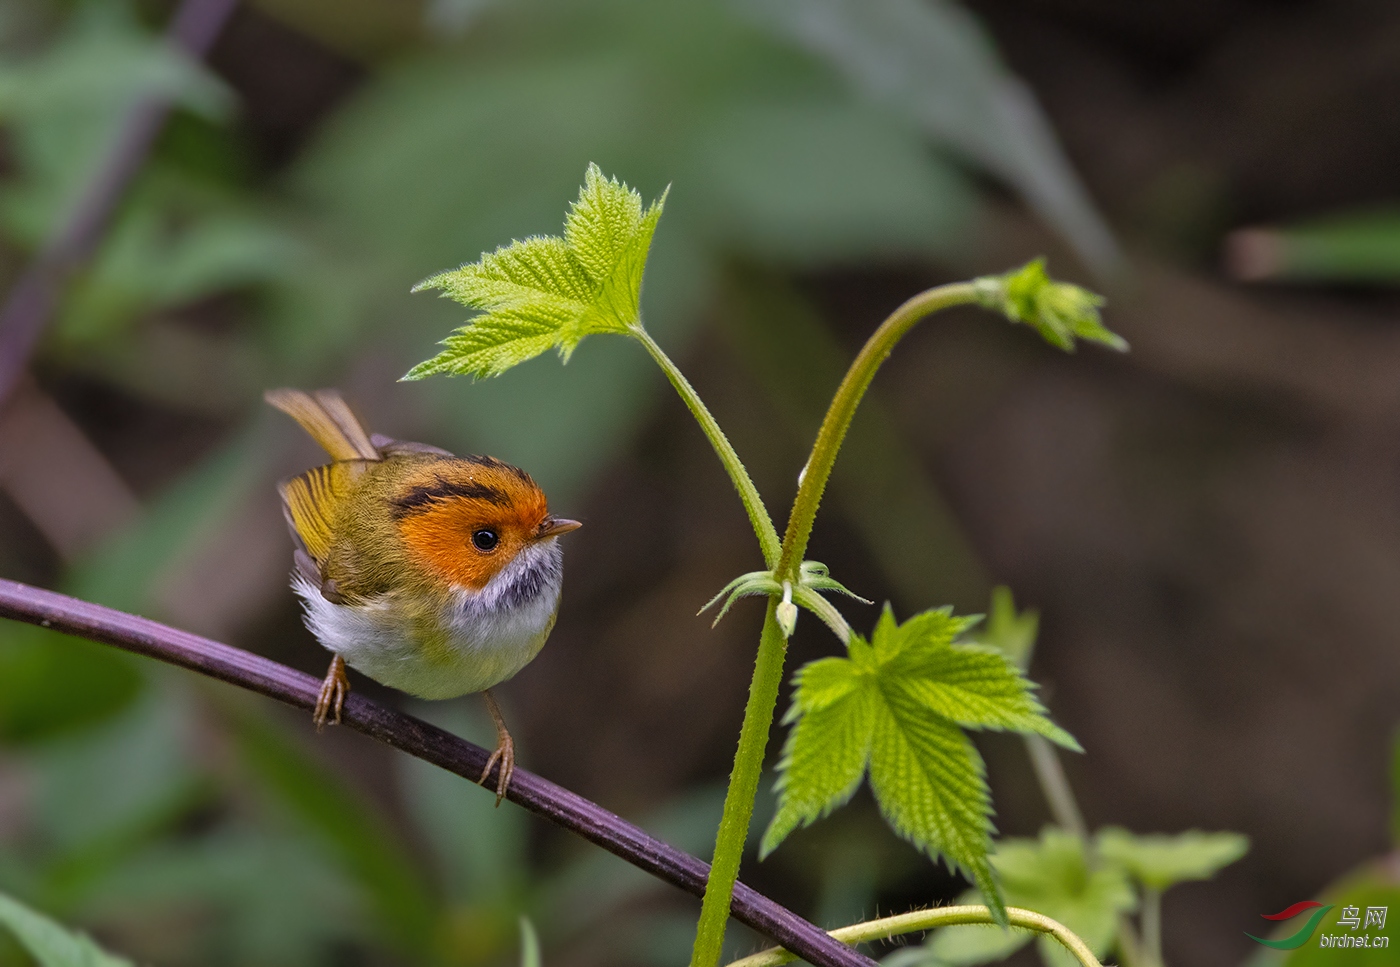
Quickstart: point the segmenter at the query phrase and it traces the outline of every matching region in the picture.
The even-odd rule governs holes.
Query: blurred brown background
[[[1400,688],[1400,458],[1400,302],[1384,277],[1241,283],[1226,269],[1229,232],[1392,203],[1400,164],[1400,9],[1389,3],[998,0],[927,8],[941,17],[874,62],[893,19],[826,36],[775,2],[751,17],[719,4],[266,1],[239,5],[201,73],[150,52],[169,5],[12,1],[4,13],[0,121],[5,128],[0,270],[12,279],[90,171],[123,96],[154,89],[180,104],[90,268],[78,277],[0,423],[0,573],[153,615],[319,673],[325,664],[284,585],[290,550],[271,482],[318,460],[312,444],[258,401],[270,384],[339,385],[374,430],[517,461],[542,480],[554,508],[587,524],[568,544],[567,600],[548,649],[501,692],[526,766],[706,854],[733,750],[756,642],[759,605],[741,605],[714,630],[693,612],[730,578],[760,562],[737,500],[687,412],[630,346],[586,345],[565,370],[546,358],[490,384],[394,382],[462,317],[456,307],[405,293],[416,280],[511,238],[554,229],[589,159],[652,196],[673,185],[643,299],[648,321],[725,425],[778,519],[783,517],[817,419],[847,360],[888,311],[919,288],[1048,256],[1052,270],[1108,292],[1107,323],[1133,344],[1126,357],[1087,348],[1068,358],[971,309],[919,329],[887,364],[844,454],[810,552],[851,588],[906,612],[946,603],[981,612],[995,583],[1043,615],[1033,673],[1053,714],[1088,750],[1066,764],[1091,826],[1242,831],[1254,842],[1244,861],[1166,898],[1167,962],[1208,966],[1243,963],[1254,951],[1242,932],[1389,848],[1389,759]],[[527,911],[545,936],[547,964],[682,961],[695,905],[642,885],[536,822],[482,808],[471,790],[406,770],[389,752],[180,676],[9,626],[0,631],[0,884],[150,964],[514,963],[515,915]],[[955,896],[961,885],[893,838],[865,795],[743,875],[795,909],[828,925]],[[1033,836],[1049,817],[1018,742],[982,739],[1002,833]],[[320,769],[355,802],[328,825],[297,789]],[[829,634],[804,619],[789,665],[834,652]],[[1035,95],[999,122],[986,120],[1017,76]],[[475,702],[435,714],[480,731]],[[827,26],[863,16],[833,1]]]

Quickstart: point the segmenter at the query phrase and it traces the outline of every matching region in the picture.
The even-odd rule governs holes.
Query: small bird
[[[330,456],[333,461],[280,483],[279,492],[295,545],[292,587],[303,600],[307,627],[334,656],[320,691],[314,717],[318,732],[328,720],[338,724],[349,685],[346,664],[379,682],[421,698],[444,699],[481,691],[498,732],[498,744],[479,780],[483,785],[498,761],[497,806],[504,797],[514,769],[514,744],[490,688],[514,676],[539,653],[555,624],[562,590],[562,551],[556,539],[582,524],[550,515],[544,493],[526,472],[489,456],[458,457],[438,447],[369,435],[336,390],[279,389],[266,392],[265,401],[292,417]]]

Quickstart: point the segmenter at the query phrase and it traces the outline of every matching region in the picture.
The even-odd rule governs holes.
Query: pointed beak
[[[574,520],[549,517],[543,521],[537,533],[537,539],[552,537],[578,529],[582,526],[581,522]]]

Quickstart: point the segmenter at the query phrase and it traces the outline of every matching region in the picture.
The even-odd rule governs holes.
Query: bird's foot
[[[502,737],[499,745],[492,753],[488,760],[479,782],[484,785],[493,768],[499,763],[499,771],[496,786],[496,803],[498,807],[504,798],[514,771],[515,758],[513,741],[508,733]]]
[[[482,692],[498,732],[498,744],[488,759],[479,781],[484,786],[493,768],[499,764],[496,787],[496,804],[498,808],[504,798],[514,771],[515,763],[514,742],[506,726],[499,708],[489,690]]]
[[[321,732],[329,720],[333,724],[340,724],[343,703],[350,690],[350,683],[347,675],[343,658],[337,653],[333,659],[320,689],[313,717],[317,732]]]

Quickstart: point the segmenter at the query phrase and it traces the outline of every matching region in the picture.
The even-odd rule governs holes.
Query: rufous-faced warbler
[[[514,768],[514,745],[490,688],[514,676],[540,652],[555,622],[562,592],[562,552],[556,538],[582,525],[550,515],[545,495],[526,472],[488,456],[458,457],[437,447],[369,435],[337,391],[280,389],[265,393],[267,402],[295,419],[333,460],[281,483],[278,488],[295,545],[292,586],[304,603],[306,625],[333,657],[313,716],[319,731],[328,720],[338,723],[349,686],[346,664],[381,683],[422,698],[444,699],[481,691],[498,730],[498,744],[479,780],[484,784],[498,761],[497,804],[505,794]]]

